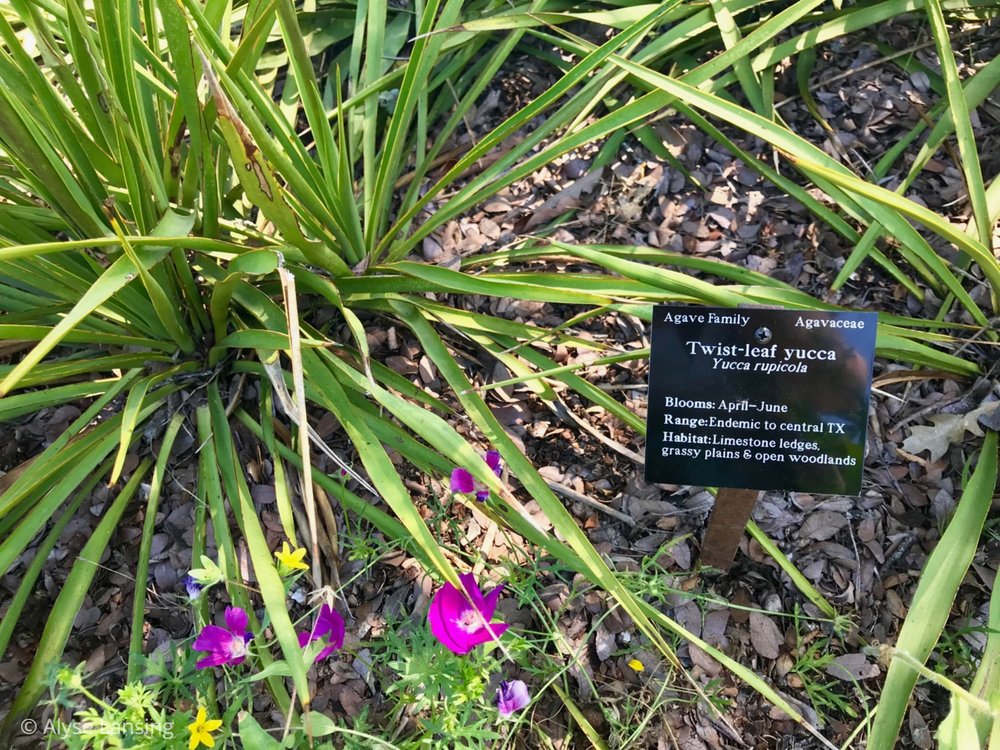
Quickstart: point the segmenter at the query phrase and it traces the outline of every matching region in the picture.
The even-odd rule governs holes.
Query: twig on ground
[[[636,522],[631,516],[613,509],[566,486],[554,481],[546,479],[546,484],[554,491],[573,501],[578,502],[600,511],[617,519],[631,526],[635,526]]]

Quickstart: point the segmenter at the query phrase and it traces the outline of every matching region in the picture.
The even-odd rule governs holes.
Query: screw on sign
[[[708,308],[658,305],[654,307],[647,411],[646,482],[717,487],[716,505],[703,541],[701,563],[728,570],[754,505],[763,489],[840,495],[860,493],[877,319],[876,314],[847,311],[808,311],[767,308]]]

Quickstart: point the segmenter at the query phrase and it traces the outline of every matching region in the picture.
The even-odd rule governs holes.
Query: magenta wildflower
[[[328,644],[315,657],[314,662],[325,659],[334,651],[340,649],[343,645],[345,634],[345,623],[341,615],[325,603],[321,608],[311,632],[300,632],[298,636],[300,646],[304,647],[314,641],[323,639]]]
[[[489,490],[484,484],[476,480],[468,470],[457,466],[451,473],[450,485],[452,492],[466,494],[474,492],[477,500],[483,502],[489,498]],[[503,467],[499,451],[491,450],[484,453],[484,460],[497,477],[501,476]]]
[[[530,696],[526,684],[520,680],[502,681],[497,689],[496,700],[498,711],[502,718],[508,718],[515,712],[524,709],[530,702]]]
[[[247,613],[243,609],[236,607],[227,607],[225,614],[226,628],[212,624],[205,626],[194,642],[192,648],[196,651],[209,652],[208,656],[195,664],[198,669],[223,665],[235,666],[243,662],[248,654],[247,644],[251,637]]]
[[[490,623],[503,585],[497,586],[484,598],[472,574],[466,573],[459,576],[466,593],[460,591],[450,583],[445,583],[432,598],[428,617],[432,633],[443,645],[456,654],[464,655],[476,646],[498,638],[509,626],[503,623]]]

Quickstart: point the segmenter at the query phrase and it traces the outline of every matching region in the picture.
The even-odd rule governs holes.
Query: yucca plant
[[[291,1],[68,0],[64,4],[11,0],[0,15],[0,338],[12,363],[0,368],[0,422],[19,419],[50,406],[85,401],[89,407],[46,450],[8,473],[0,502],[0,570],[8,571],[41,533],[46,535],[0,625],[0,653],[5,651],[49,550],[83,498],[100,480],[118,487],[129,453],[153,443],[157,460],[142,460],[118,491],[58,597],[27,679],[3,728],[8,734],[39,700],[50,665],[58,661],[110,535],[143,481],[149,488],[132,627],[132,651],[140,650],[146,566],[162,479],[184,420],[198,437],[199,496],[206,504],[196,521],[195,554],[203,550],[209,523],[228,577],[237,580],[234,533],[242,536],[298,702],[307,709],[310,697],[303,660],[231,435],[234,422],[257,435],[275,465],[280,516],[287,537],[307,540],[318,586],[324,498],[312,497],[314,483],[404,545],[440,579],[457,583],[457,575],[408,493],[388,452],[397,451],[415,470],[438,477],[464,465],[494,494],[486,512],[608,591],[670,663],[677,664],[663,631],[690,638],[793,717],[800,718],[763,680],[629,593],[494,417],[465,362],[484,354],[501,363],[557,414],[565,414],[559,383],[641,432],[643,422],[606,393],[549,357],[556,345],[598,349],[610,361],[647,357],[648,350],[621,355],[565,330],[552,331],[469,310],[465,297],[482,295],[578,306],[577,322],[611,308],[648,318],[652,302],[823,306],[805,293],[737,266],[645,248],[585,246],[535,239],[445,266],[413,260],[422,241],[515,181],[579,147],[629,132],[656,147],[648,121],[674,110],[691,119],[857,245],[850,270],[870,255],[916,294],[920,288],[889,254],[896,252],[936,291],[955,300],[977,325],[989,319],[967,290],[967,276],[943,263],[909,218],[958,246],[996,291],[1000,273],[986,234],[1000,206],[970,167],[977,230],[970,233],[849,171],[779,123],[765,84],[771,66],[793,52],[919,6],[894,0],[827,16],[815,0],[782,7],[763,2],[572,9],[544,0],[511,9],[506,3],[433,0],[402,10],[379,0],[298,10]],[[530,34],[532,52],[564,68],[549,89],[471,145],[458,136],[487,85]],[[980,365],[948,351],[956,341],[933,323],[884,315],[878,336],[881,354],[970,376]],[[375,318],[411,331],[448,390],[431,395],[370,357],[364,324]],[[541,532],[451,422],[459,408],[552,522],[554,533]],[[306,426],[322,410],[334,414],[355,455],[333,456],[356,476],[359,495],[311,468],[311,456],[323,448]],[[837,202],[832,207],[736,146],[710,118],[758,133]],[[949,102],[921,155],[954,130],[970,145],[959,102],[972,107],[995,85],[999,68],[990,65],[958,89],[950,72]],[[283,479],[285,465],[301,473],[307,519],[299,526]],[[561,29],[580,20],[616,30],[600,47]],[[234,376],[256,382],[255,409],[218,386]],[[297,710],[285,684],[274,676],[266,682],[282,710]],[[539,272],[532,263],[571,259],[580,273]],[[314,312],[335,308],[335,326],[317,324]],[[810,30],[778,43],[790,26],[809,22]],[[275,424],[298,425],[293,444]],[[692,61],[719,48],[725,50],[700,66]],[[232,586],[232,601],[247,603],[244,589]],[[737,85],[751,108],[732,103]],[[199,397],[177,403],[193,387]]]

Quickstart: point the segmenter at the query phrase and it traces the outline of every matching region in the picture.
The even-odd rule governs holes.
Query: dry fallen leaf
[[[844,514],[826,510],[819,510],[810,514],[799,530],[800,537],[813,539],[819,541],[824,541],[836,535],[847,523],[847,519]]]
[[[777,659],[780,653],[780,649],[784,641],[783,635],[773,619],[757,611],[751,611],[749,619],[751,643],[760,656],[769,659]]]
[[[604,169],[600,168],[571,183],[533,210],[523,230],[527,231],[551,221],[571,209],[582,205],[583,196],[600,186],[600,182]]]
[[[979,418],[991,416],[1000,406],[1000,401],[985,404],[963,415],[945,414],[934,415],[929,418],[933,426],[915,426],[911,428],[911,436],[905,439],[902,445],[902,449],[914,455],[925,450],[929,451],[932,462],[941,458],[953,443],[959,443],[964,439],[966,430],[979,437],[984,434],[978,423]]]
[[[876,677],[880,674],[880,669],[877,664],[869,662],[866,656],[862,653],[850,653],[837,656],[826,668],[826,673],[831,676],[843,681],[850,682]]]
[[[595,635],[595,648],[598,660],[603,662],[608,659],[615,649],[616,645],[615,636],[602,625],[599,626]]]

